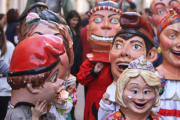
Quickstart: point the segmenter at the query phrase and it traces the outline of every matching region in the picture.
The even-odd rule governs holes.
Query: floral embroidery
[[[177,15],[176,11],[172,10],[170,10],[170,12],[172,15],[168,17],[168,20],[172,20],[173,17]]]
[[[116,114],[117,117],[121,117],[121,113],[119,112],[117,113]]]
[[[159,34],[162,30],[162,26],[161,24],[158,28],[159,32]]]

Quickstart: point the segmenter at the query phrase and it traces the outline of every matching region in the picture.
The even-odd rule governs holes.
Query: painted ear
[[[149,52],[147,56],[147,60],[151,62],[152,63],[156,60],[158,56],[158,52],[156,48],[154,47],[150,50],[149,51]]]
[[[38,92],[38,88],[34,88],[32,87],[32,83],[28,83],[26,86],[26,87],[30,93],[31,92],[33,94],[37,94]]]

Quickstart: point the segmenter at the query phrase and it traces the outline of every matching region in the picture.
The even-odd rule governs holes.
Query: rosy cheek
[[[155,95],[154,94],[146,96],[146,98],[144,99],[150,100],[154,100],[155,99]]]
[[[161,47],[165,48],[163,49],[166,50],[172,47],[173,45],[173,44],[172,40],[170,40],[166,38],[160,40]]]
[[[128,95],[126,96],[128,100],[133,100],[135,98],[134,95],[130,94],[126,94]]]
[[[118,56],[117,51],[111,51],[110,54],[111,62],[114,61],[115,61],[115,60]]]

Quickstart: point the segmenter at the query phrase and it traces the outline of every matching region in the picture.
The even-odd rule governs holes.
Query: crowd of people
[[[61,14],[50,10],[50,6],[42,2],[32,1],[28,0],[27,6],[20,16],[17,9],[9,9],[6,14],[0,14],[0,105],[0,120],[75,120],[75,107],[78,100],[77,88],[79,83],[85,87],[85,97],[84,120],[180,120],[180,83],[179,79],[180,75],[180,42],[179,38],[180,28],[180,4],[178,0],[153,0],[149,8],[144,8],[141,13],[134,12],[137,6],[131,1],[127,0],[131,6],[129,10],[123,8],[122,4],[123,0],[117,2],[109,1],[97,2],[95,6],[84,15],[80,15],[76,10],[70,10],[62,16]]]

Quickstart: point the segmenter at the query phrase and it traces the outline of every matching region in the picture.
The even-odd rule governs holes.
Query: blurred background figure
[[[74,63],[72,67],[71,68],[71,74],[75,76],[76,76],[76,75],[79,71],[79,69],[82,63],[82,46],[80,36],[80,32],[82,27],[82,23],[81,18],[78,12],[74,10],[72,10],[67,14],[66,21],[72,32],[73,36],[73,42],[74,58]],[[74,113],[74,108],[75,110],[74,106],[72,109],[71,116],[72,120],[75,120]],[[78,81],[76,81],[76,85],[78,86]]]
[[[28,8],[28,6],[37,2],[43,2],[48,5],[49,10],[53,10],[51,11],[61,14],[62,10],[61,12],[61,6],[63,8],[63,12],[65,17],[66,17],[69,11],[73,9],[73,5],[71,1],[72,0],[27,0],[26,8],[27,6]]]
[[[151,13],[149,8],[144,8],[146,9],[143,9],[142,13],[142,17],[146,20],[148,20],[149,15],[150,17],[150,13]]]
[[[4,75],[0,74],[0,120],[4,120],[7,110],[9,100],[10,102],[11,94],[11,88],[7,82],[7,77],[4,77]],[[5,33],[4,35],[3,25],[1,21],[0,22],[0,55],[2,59],[3,59],[6,64],[10,65],[11,58],[15,47],[14,46],[13,44],[5,39]]]
[[[6,15],[2,13],[0,15],[0,19],[3,25],[4,31],[6,30],[7,26]]]
[[[6,15],[7,17],[7,28],[5,34],[7,38],[7,40],[11,41],[14,45],[15,47],[18,43],[18,39],[16,30],[16,26],[18,26],[19,25],[18,20],[19,15],[18,10],[13,9],[9,9]]]

